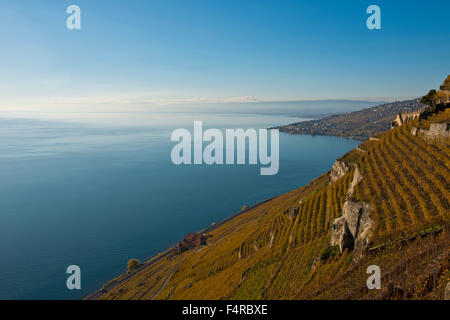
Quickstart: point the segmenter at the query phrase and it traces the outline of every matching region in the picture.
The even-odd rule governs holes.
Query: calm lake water
[[[202,120],[204,127],[227,128],[263,128],[299,121],[298,118],[270,115],[127,113],[54,114],[35,114],[26,118],[15,115],[0,115],[0,299],[79,299],[125,271],[128,259],[137,258],[143,261],[177,243],[186,233],[199,230],[238,212],[243,205],[250,205],[301,186],[330,169],[335,159],[356,146],[357,141],[341,138],[317,136],[293,136],[280,133],[280,170],[276,176],[259,176],[260,165],[174,166],[171,161],[170,152],[175,143],[170,141],[170,133],[177,128],[185,128],[193,132],[193,120]],[[82,273],[82,290],[69,291],[66,287],[66,267],[73,264],[79,265]]]

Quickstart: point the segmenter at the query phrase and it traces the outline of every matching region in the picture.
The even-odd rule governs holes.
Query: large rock
[[[297,216],[299,212],[299,207],[291,207],[283,213],[287,214],[290,220],[295,220],[295,219]]]
[[[329,177],[330,178],[330,182],[332,183],[336,181],[340,178],[344,176],[349,170],[350,168],[348,164],[341,160],[336,160],[333,166],[332,167]]]
[[[353,250],[354,244],[354,240],[353,236],[350,231],[345,216],[340,217],[335,219],[333,223],[331,237],[331,245],[334,246],[338,245],[341,253],[346,249]]]
[[[343,212],[342,216],[334,220],[331,235],[331,245],[338,245],[342,253],[345,249],[354,250],[354,260],[359,260],[362,256],[365,250],[370,243],[373,234],[374,222],[370,217],[371,207],[369,204],[362,202],[355,202],[345,201],[343,208]]]
[[[370,213],[372,210],[370,204],[363,202],[352,202],[351,200],[355,192],[355,188],[363,179],[359,168],[356,164],[352,181],[346,196],[346,200],[343,206],[342,215],[334,220],[333,223],[330,242],[332,246],[338,245],[341,253],[346,249],[350,250],[354,250],[353,257],[353,261],[358,261],[362,256],[365,250],[369,245],[373,236],[374,222],[370,217]],[[333,167],[338,168],[337,161]],[[348,165],[345,164],[347,168],[348,172]]]

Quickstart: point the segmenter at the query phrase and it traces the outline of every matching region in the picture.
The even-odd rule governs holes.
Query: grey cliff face
[[[356,167],[354,176],[350,187],[346,197],[347,201],[344,203],[342,215],[334,220],[331,235],[331,245],[338,245],[340,249],[341,253],[346,249],[354,251],[354,261],[358,261],[364,253],[365,249],[369,246],[373,233],[375,223],[370,217],[370,213],[372,210],[370,204],[363,202],[352,202],[351,199],[353,196],[357,184],[361,182],[363,178],[357,166]]]
[[[330,174],[330,183],[333,183],[343,176],[348,172],[350,168],[348,164],[341,160],[336,160],[333,166],[332,167]]]

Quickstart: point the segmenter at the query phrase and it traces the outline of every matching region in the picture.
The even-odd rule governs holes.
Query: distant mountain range
[[[329,99],[324,100],[303,100],[281,101],[262,101],[222,102],[211,103],[205,102],[197,102],[166,105],[158,107],[153,107],[152,110],[168,112],[176,112],[223,113],[250,114],[272,114],[308,118],[317,118],[322,116],[359,110],[363,108],[371,107],[387,102],[384,101],[348,100]]]
[[[318,135],[339,136],[352,138],[358,140],[365,140],[376,133],[389,129],[390,124],[398,113],[404,113],[416,111],[425,107],[420,103],[418,99],[413,100],[409,100],[384,104],[348,113],[328,116],[321,119],[294,123],[285,126],[277,127],[283,132],[287,132],[293,134]]]

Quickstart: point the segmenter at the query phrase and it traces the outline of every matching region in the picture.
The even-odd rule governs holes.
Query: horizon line
[[[18,99],[5,99],[5,101],[0,101],[0,108],[15,108],[51,107],[56,105],[61,106],[75,106],[79,105],[88,106],[122,106],[127,105],[131,106],[152,107],[158,107],[184,105],[212,105],[235,104],[254,104],[277,103],[316,102],[369,102],[390,103],[399,101],[412,100],[420,98],[419,96],[374,97],[365,97],[333,98],[328,97],[320,98],[261,98],[254,96],[246,96],[227,98],[182,97],[180,98],[162,98],[140,97],[131,97],[118,96],[110,98],[100,97],[79,97],[75,98],[61,97]]]

